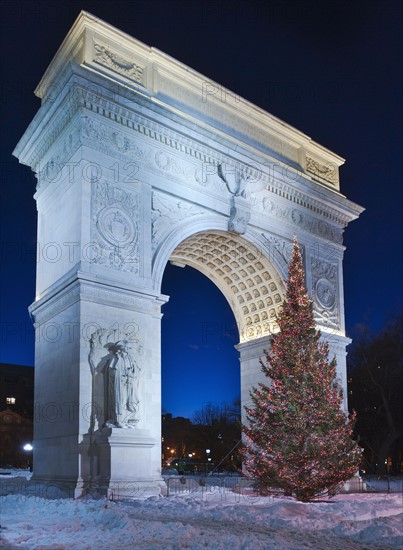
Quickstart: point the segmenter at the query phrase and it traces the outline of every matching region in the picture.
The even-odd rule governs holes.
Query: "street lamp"
[[[32,444],[28,443],[23,446],[23,450],[28,453],[32,453],[33,449],[33,448]],[[30,457],[28,465],[30,471],[31,473],[33,469],[32,466],[32,460]]]
[[[211,459],[209,455],[210,455],[211,450],[209,448],[207,449],[206,449],[207,461],[210,462],[211,462]]]

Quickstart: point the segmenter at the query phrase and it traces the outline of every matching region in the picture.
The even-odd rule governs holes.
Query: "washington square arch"
[[[342,269],[344,228],[363,211],[339,192],[339,169],[344,160],[295,129],[157,49],[149,47],[86,12],[82,11],[56,54],[35,91],[42,105],[15,149],[14,155],[35,172],[37,178],[38,242],[49,261],[38,263],[35,301],[30,307],[36,330],[34,461],[33,481],[59,487],[66,495],[77,496],[89,493],[112,494],[120,498],[158,494],[165,489],[161,474],[161,308],[169,298],[160,292],[166,262],[196,268],[216,284],[231,306],[239,331],[241,403],[249,401],[249,390],[261,377],[259,359],[270,344],[270,333],[276,330],[276,317],[282,304],[293,235],[297,236],[302,248],[307,288],[314,301],[316,321],[337,360],[337,376],[346,394],[346,347],[350,340],[345,336]]]

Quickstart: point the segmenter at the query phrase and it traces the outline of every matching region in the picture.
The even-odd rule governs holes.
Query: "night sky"
[[[29,168],[21,166],[11,153],[41,104],[33,92],[49,63],[80,11],[84,9],[149,45],[156,47],[288,123],[347,160],[341,171],[341,191],[350,199],[366,208],[360,219],[352,223],[345,232],[346,251],[344,264],[345,308],[348,335],[354,336],[362,323],[375,331],[381,328],[390,312],[396,311],[401,303],[402,262],[401,249],[402,228],[401,129],[401,1],[302,1],[138,0],[130,2],[112,1],[3,1],[0,6],[1,32],[1,283],[1,362],[33,366],[34,338],[27,307],[34,300],[36,235],[35,178]],[[163,408],[175,415],[190,416],[206,402],[230,402],[239,395],[239,372],[235,321],[224,297],[206,277],[188,267],[184,269],[167,266],[162,291],[172,297],[164,308],[163,331]]]

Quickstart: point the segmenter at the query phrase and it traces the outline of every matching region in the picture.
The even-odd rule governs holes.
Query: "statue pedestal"
[[[92,434],[86,434],[80,447],[82,471],[82,482],[78,483],[75,496],[90,495],[94,497],[106,497],[114,500],[127,499],[139,499],[164,493],[165,483],[159,473],[151,471],[151,452],[156,443],[147,430],[116,428],[104,428]]]

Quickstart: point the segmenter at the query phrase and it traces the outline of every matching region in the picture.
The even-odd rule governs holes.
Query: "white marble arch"
[[[348,341],[344,329],[343,278],[343,229],[363,211],[339,192],[339,169],[344,160],[302,133],[156,49],[147,46],[86,12],[80,14],[35,90],[42,104],[13,153],[35,172],[38,183],[35,196],[38,213],[38,252],[36,298],[30,309],[36,330],[35,373],[34,484],[57,487],[52,495],[106,494],[118,498],[138,498],[165,490],[161,474],[161,308],[169,297],[161,295],[161,281],[167,262],[193,266],[212,280],[227,298],[238,324],[242,402],[247,403],[249,387],[260,380],[258,361],[269,340],[284,293],[284,284],[294,233],[302,246],[307,288],[314,301],[316,320],[338,361],[337,376],[346,390],[345,358]]]

